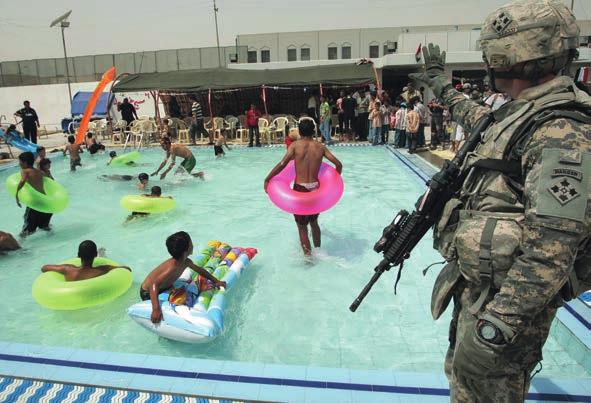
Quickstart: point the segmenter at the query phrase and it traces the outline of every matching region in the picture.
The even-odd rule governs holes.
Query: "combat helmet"
[[[489,70],[489,74],[493,85],[495,76],[499,78],[513,78],[536,79],[551,73],[557,74],[563,69],[576,57],[580,31],[572,11],[560,0],[517,0],[499,8],[487,17],[481,29],[480,43],[483,53],[483,58]]]

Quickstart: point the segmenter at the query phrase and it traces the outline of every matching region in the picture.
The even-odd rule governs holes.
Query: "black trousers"
[[[203,119],[198,119],[196,123],[192,123],[190,127],[189,132],[191,139],[193,143],[196,141],[196,135],[198,134],[202,134],[209,139],[210,134],[209,133],[205,128]]]
[[[344,114],[343,116],[344,122],[344,126],[345,132],[350,133],[351,133],[352,130],[356,130],[356,124],[355,115],[348,115]]]
[[[367,112],[363,112],[358,114],[357,121],[357,128],[358,126],[357,135],[359,138],[359,140],[364,141],[368,139],[369,123],[368,119],[369,113]]]
[[[23,126],[23,130],[25,138],[35,144],[37,144],[37,127],[34,125],[30,126],[26,125],[28,126]]]
[[[443,116],[432,115],[431,120],[431,145],[436,146],[444,142],[443,121]]]
[[[256,137],[256,145],[259,146],[260,144],[260,134],[258,126],[250,126],[249,129],[249,146],[252,146],[253,144],[253,137],[257,136]]]

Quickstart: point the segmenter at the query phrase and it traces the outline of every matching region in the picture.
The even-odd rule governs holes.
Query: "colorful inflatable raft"
[[[224,328],[224,313],[226,293],[240,276],[242,272],[250,263],[257,253],[255,248],[233,248],[226,244],[216,241],[210,241],[207,247],[192,259],[195,264],[205,268],[218,279],[227,283],[227,289],[214,289],[207,280],[199,276],[188,268],[175,283],[172,289],[159,295],[163,319],[158,325],[151,322],[152,305],[149,300],[132,305],[128,310],[128,315],[141,326],[165,338],[188,343],[198,343],[209,342],[221,334]]]

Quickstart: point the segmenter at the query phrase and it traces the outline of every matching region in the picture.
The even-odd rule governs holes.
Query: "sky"
[[[49,28],[50,21],[69,10],[73,10],[70,18],[71,26],[66,32],[68,56],[130,52],[150,50],[216,46],[213,0],[28,0],[0,0],[0,61],[63,57],[63,52],[59,28]],[[462,24],[480,24],[485,16],[508,0],[274,0],[217,0],[219,25],[220,45],[234,45],[237,34],[375,27]],[[582,19],[591,19],[591,0],[575,0],[575,16]]]

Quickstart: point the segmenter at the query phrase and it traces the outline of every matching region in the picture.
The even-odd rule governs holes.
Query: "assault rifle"
[[[492,114],[487,114],[479,120],[473,129],[470,136],[451,161],[445,161],[444,166],[427,184],[427,191],[416,201],[415,210],[411,213],[405,210],[401,210],[390,224],[384,228],[382,236],[374,246],[374,252],[383,253],[383,259],[374,269],[373,276],[349,308],[352,312],[356,311],[360,304],[383,273],[394,267],[399,266],[396,285],[400,279],[404,261],[409,258],[412,251],[441,214],[445,204],[460,190],[466,175],[460,173],[460,169],[467,155],[474,150],[481,140],[481,135],[493,121]]]

